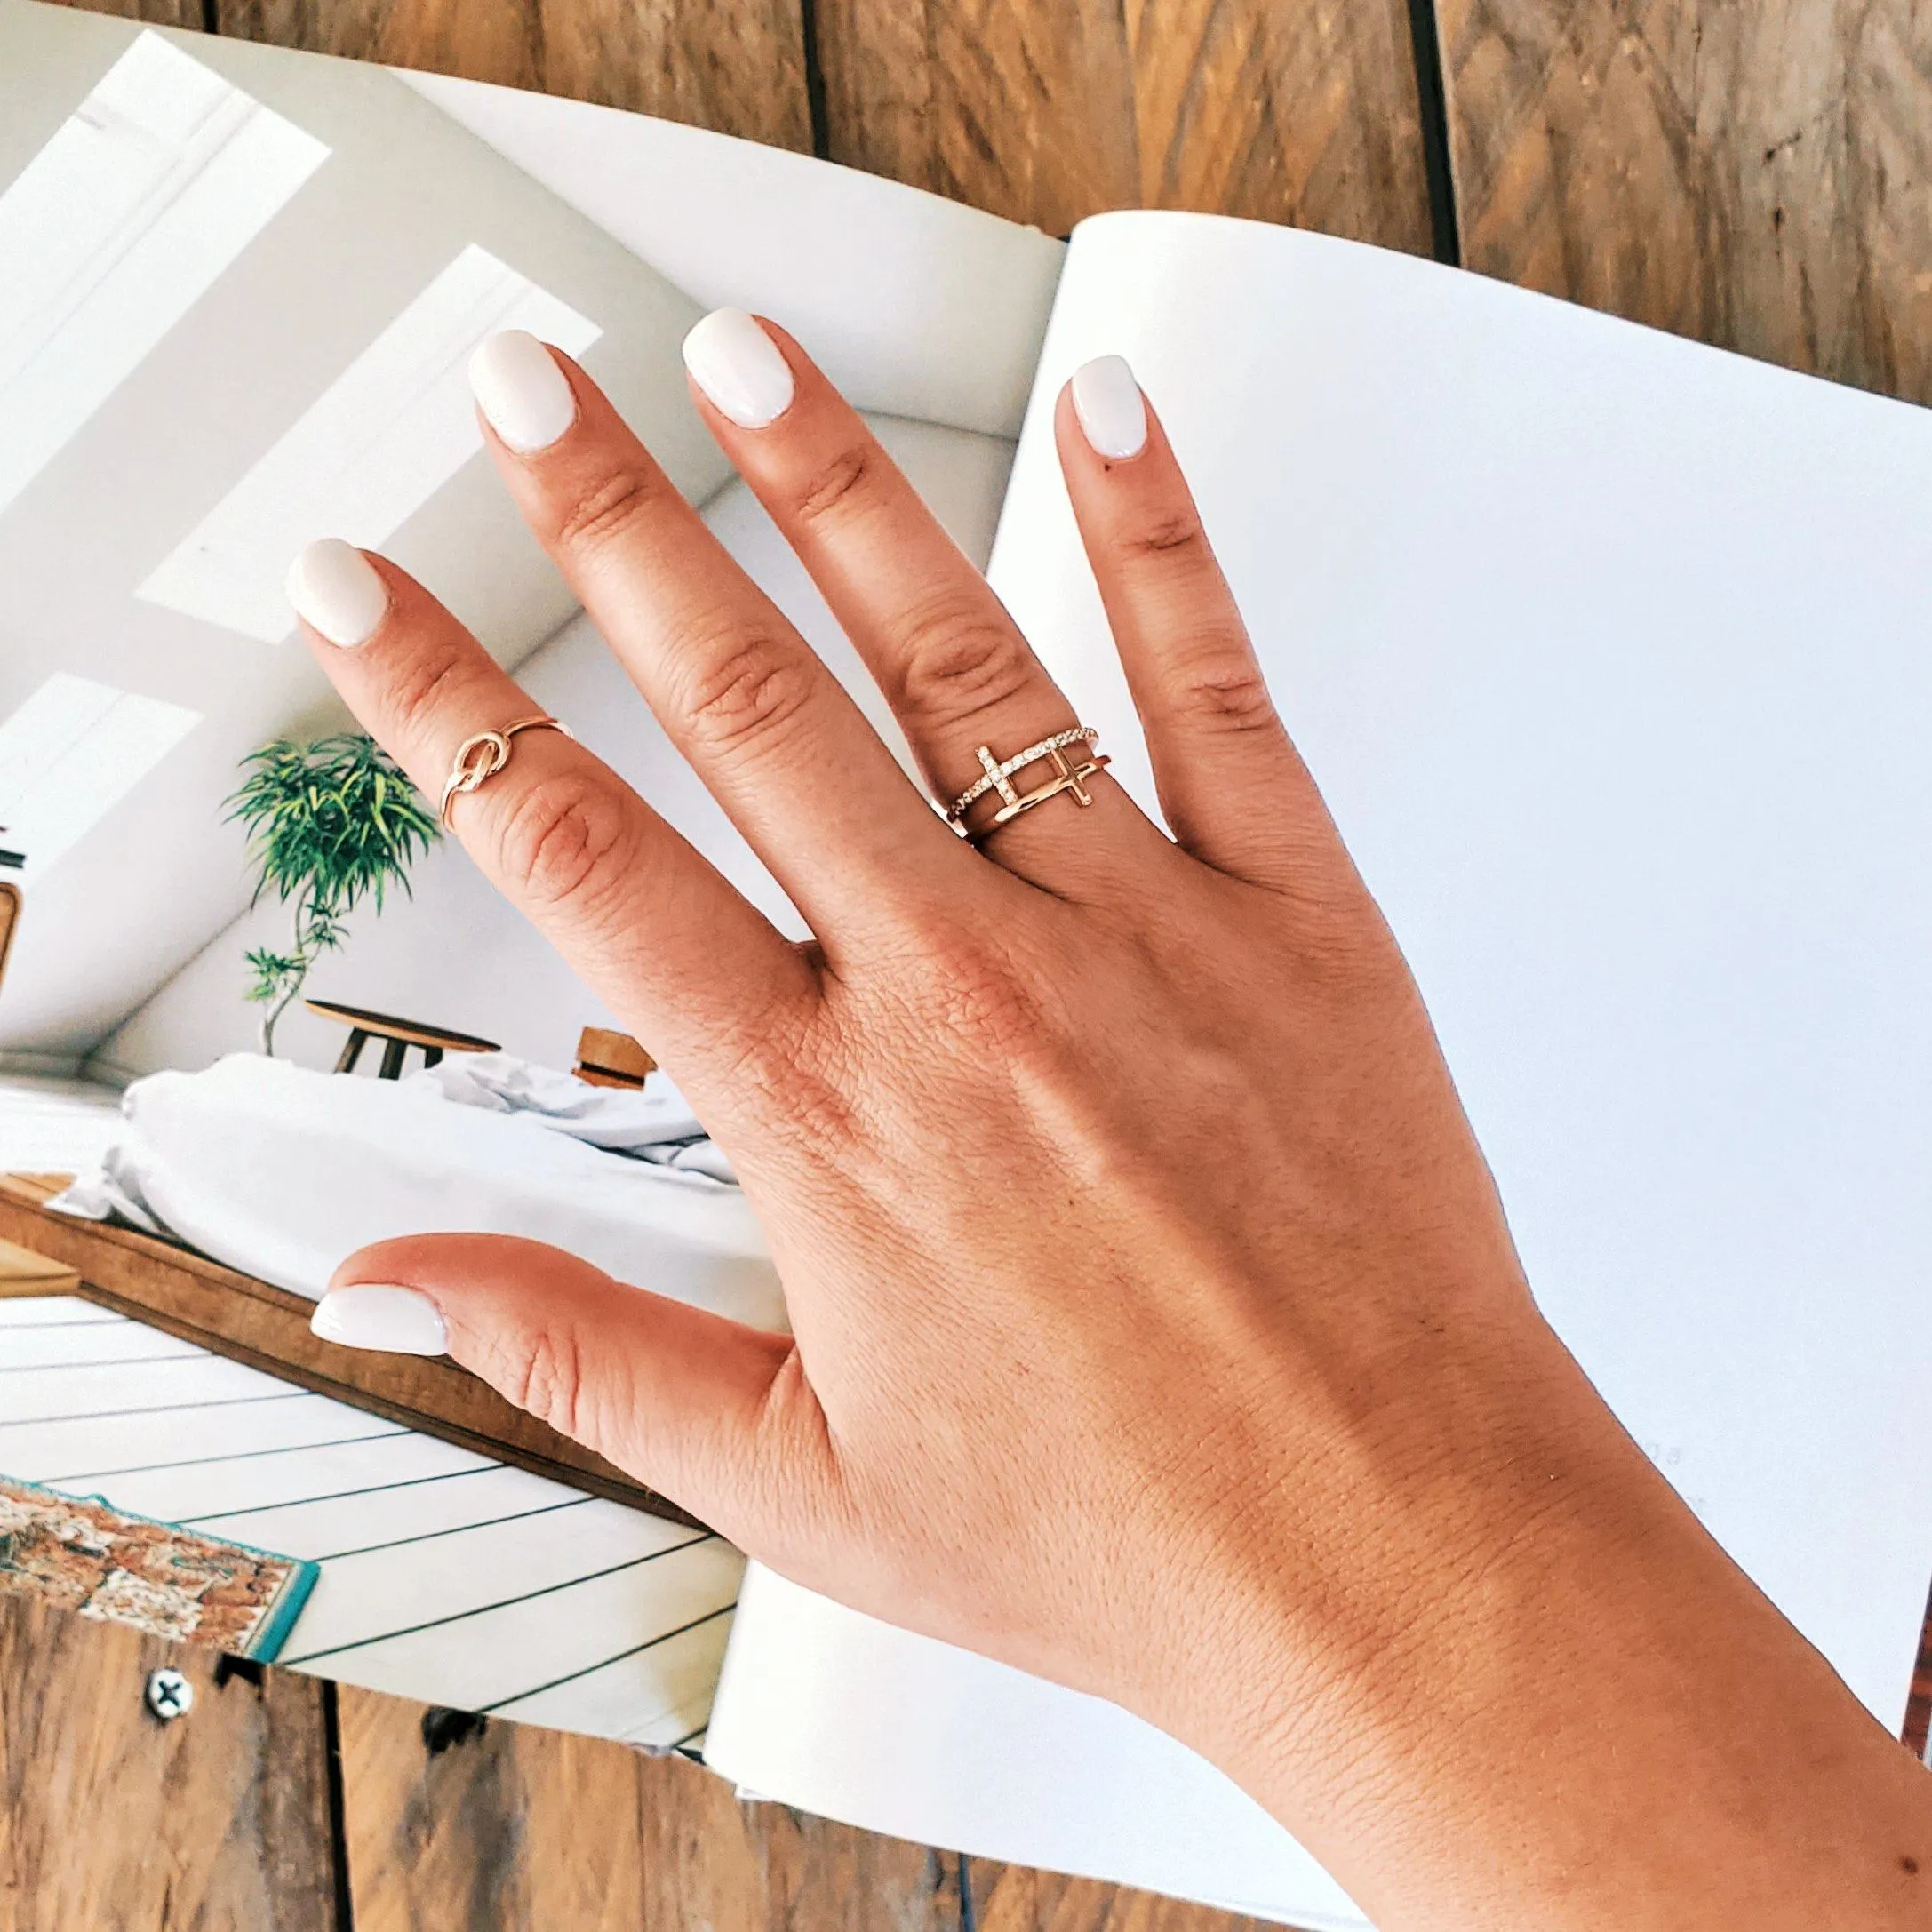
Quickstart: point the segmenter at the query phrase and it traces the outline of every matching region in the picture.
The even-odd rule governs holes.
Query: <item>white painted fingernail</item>
[[[704,317],[684,338],[683,354],[686,368],[707,399],[733,423],[750,429],[768,427],[790,406],[795,391],[792,371],[774,340],[751,315],[738,309],[721,308]]]
[[[285,580],[286,595],[299,616],[327,641],[341,648],[355,648],[365,643],[379,627],[388,609],[388,592],[381,577],[358,548],[332,537],[312,543],[291,563]]]
[[[1075,371],[1071,383],[1074,406],[1084,436],[1096,453],[1111,459],[1128,459],[1140,453],[1146,442],[1147,422],[1144,398],[1127,360],[1112,354],[1089,362]]]
[[[447,1332],[443,1315],[428,1297],[410,1287],[362,1284],[331,1290],[318,1302],[311,1321],[312,1332],[325,1340],[359,1349],[425,1356],[443,1355],[447,1350]]]
[[[468,377],[476,402],[497,435],[512,449],[522,454],[534,454],[553,445],[577,420],[577,401],[571,385],[548,347],[528,331],[512,330],[492,335],[481,343],[469,360]]]

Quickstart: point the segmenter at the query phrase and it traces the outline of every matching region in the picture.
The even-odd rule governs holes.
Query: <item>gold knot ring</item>
[[[466,739],[457,749],[442,795],[438,816],[445,829],[451,829],[451,814],[454,800],[458,795],[474,792],[507,766],[511,754],[511,739],[523,731],[543,729],[555,730],[567,738],[573,737],[566,726],[551,715],[539,715],[519,720],[499,729],[482,731]]]
[[[994,830],[1051,798],[1066,794],[1082,809],[1092,804],[1092,795],[1083,782],[1110,763],[1108,756],[1088,751],[1099,734],[1093,727],[1077,726],[1041,739],[1003,761],[995,759],[988,746],[975,748],[983,775],[956,799],[946,814],[946,821],[959,836],[977,844]],[[1050,762],[1056,774],[1045,783],[1023,794],[1011,782],[1012,774],[1041,760]],[[968,810],[988,793],[996,793],[1002,803],[991,818],[975,828],[965,822]]]

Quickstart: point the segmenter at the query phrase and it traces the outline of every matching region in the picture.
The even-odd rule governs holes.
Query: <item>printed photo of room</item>
[[[434,587],[521,682],[793,931],[798,919],[679,759],[517,518],[483,453],[464,368],[486,334],[524,327],[579,357],[720,534],[857,689],[857,661],[691,409],[676,348],[690,323],[721,299],[776,310],[803,246],[841,265],[841,294],[799,294],[828,357],[872,366],[874,420],[968,552],[985,559],[1058,260],[1058,244],[959,210],[963,244],[928,236],[934,275],[900,273],[892,355],[870,355],[866,223],[784,193],[791,158],[708,135],[560,104],[581,140],[529,142],[519,96],[0,0],[0,1514],[13,1533],[0,1585],[34,1582],[22,1550],[84,1547],[79,1497],[200,1539],[198,1561],[265,1550],[313,1582],[267,1645],[283,1663],[422,1699],[670,1747],[700,1740],[742,1562],[723,1540],[440,1360],[352,1358],[310,1336],[305,1316],[342,1256],[373,1239],[434,1228],[500,1230],[563,1244],[622,1278],[772,1329],[786,1321],[778,1281],[730,1162],[639,1041],[507,906],[331,695],[299,642],[281,585],[289,559],[317,535],[378,546]],[[184,1583],[139,1587],[52,1560],[38,1566],[81,1609],[191,1638],[210,1608]],[[904,351],[908,313],[953,305],[958,275],[981,290],[981,350],[970,379]],[[854,191],[902,243],[905,191],[872,182]]]

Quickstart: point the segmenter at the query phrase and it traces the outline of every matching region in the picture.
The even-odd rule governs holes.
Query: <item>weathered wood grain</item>
[[[1305,226],[1425,253],[1431,236],[1412,49],[1404,0],[818,0],[816,19],[831,157],[1059,232],[1103,208],[1146,206],[1205,209]]]
[[[57,1609],[23,1593],[0,1594],[0,1932],[104,1932],[104,1928],[198,1928],[208,1932],[339,1932],[323,1684],[316,1681],[245,1665]],[[189,1713],[164,1725],[144,1707],[146,1675],[164,1663],[183,1672],[196,1694]]]
[[[668,1822],[676,1806],[699,1816],[702,1857],[709,1868],[715,1845],[730,1841],[724,1810],[736,1813],[752,1870],[758,1873],[763,1923],[774,1932],[817,1927],[845,1932],[957,1932],[962,1922],[958,1888],[959,1861],[955,1856],[849,1827],[771,1804],[741,1805],[723,1781],[691,1766],[660,1760],[651,1789],[653,1816]],[[652,1904],[678,1898],[680,1915],[646,1920],[693,1932],[723,1922],[709,1912],[689,1917],[691,1894],[675,1886],[670,1895],[653,1893]],[[692,1776],[705,1778],[708,1792],[688,1788]],[[738,1863],[733,1857],[730,1867],[734,1881]]]
[[[1919,401],[1932,401],[1932,7],[1909,0],[1438,0],[1464,260],[1482,272],[1777,362]]]
[[[689,122],[777,145],[809,150],[811,143],[801,0],[216,0],[216,19],[223,34],[547,92]]]
[[[977,1932],[1273,1932],[1268,1924],[1154,1895],[981,1860],[971,1860],[966,1868]]]
[[[959,1920],[954,1859],[767,1806],[741,1805],[723,1782],[680,1759],[651,1759],[617,1744],[442,1712],[346,1687],[340,1690],[347,1840],[356,1932],[748,1932],[836,1926],[849,1932],[954,1932]]]
[[[65,4],[111,16],[151,24],[199,29],[204,26],[204,0],[55,0],[55,4]]]

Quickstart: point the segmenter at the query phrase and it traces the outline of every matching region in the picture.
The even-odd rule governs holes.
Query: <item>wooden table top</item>
[[[449,1029],[331,1002],[311,999],[303,1002],[309,1011],[375,1037],[398,1041],[423,1048],[463,1052],[494,1052],[501,1050],[497,1042]]]
[[[882,172],[1060,233],[1090,212],[1124,204],[1209,209],[1299,225],[1426,254],[1711,342],[1924,403],[1932,393],[1932,69],[1920,0],[98,0],[105,11],[573,95],[693,122]],[[603,1744],[455,1717],[283,1673],[218,1684],[213,1659],[189,1652],[204,1700],[187,1724],[136,1726],[128,1687],[155,1651],[128,1633],[60,1622],[0,1601],[0,1706],[29,1767],[54,1747],[37,1725],[83,1726],[99,1744],[96,1795],[116,1830],[87,1835],[87,1860],[61,1860],[69,1820],[17,1815],[11,1859],[62,1881],[14,1891],[24,1932],[154,1923],[164,1881],[178,1922],[375,1932],[786,1928],[788,1932],[1097,1932],[1107,1927],[1222,1932],[1225,1916],[891,1841],[736,1800],[716,1778]],[[11,1785],[12,1804],[48,1803],[49,1779]]]

